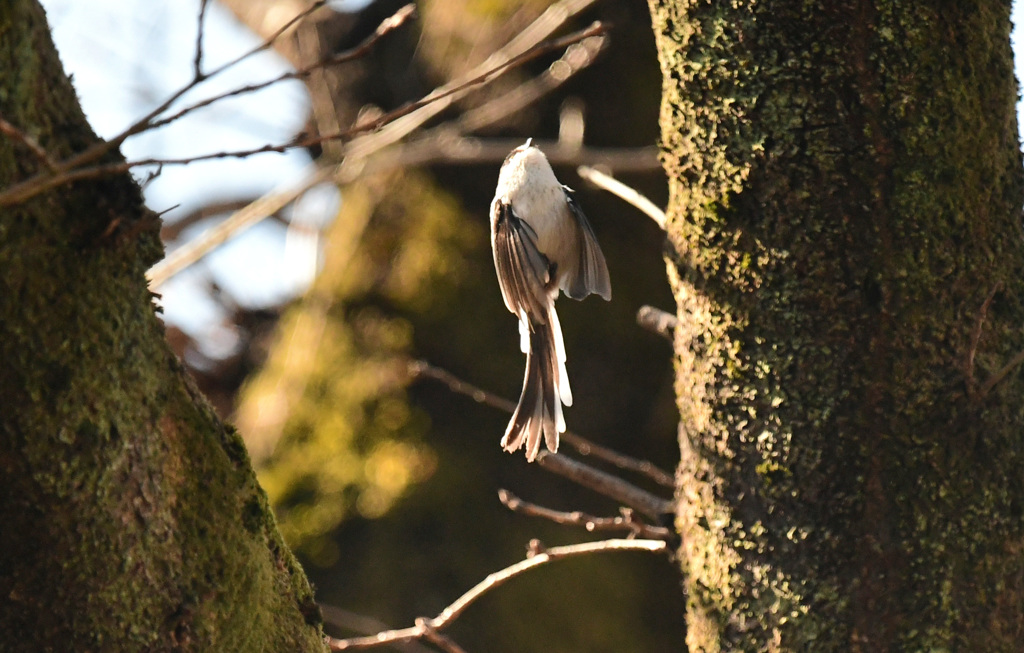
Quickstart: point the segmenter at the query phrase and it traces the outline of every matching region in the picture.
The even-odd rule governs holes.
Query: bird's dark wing
[[[496,199],[491,208],[492,247],[495,265],[503,298],[508,309],[519,317],[524,310],[531,320],[543,323],[547,322],[547,288],[550,278],[550,262],[536,247],[536,234],[530,226],[516,216],[509,204]]]
[[[563,186],[567,202],[577,233],[577,241],[579,245],[577,252],[578,259],[576,265],[562,285],[567,295],[574,299],[582,299],[592,292],[609,301],[611,297],[611,289],[609,275],[605,259],[592,228],[582,210],[573,197],[571,189]]]

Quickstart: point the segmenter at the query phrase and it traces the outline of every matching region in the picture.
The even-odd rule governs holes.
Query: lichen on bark
[[[1020,639],[1024,564],[1021,560],[1022,461],[1020,375],[1012,375],[983,397],[977,390],[1005,361],[1024,348],[1020,224],[1022,178],[1014,109],[1015,93],[1006,3],[650,1],[664,80],[662,114],[663,161],[670,181],[669,271],[682,323],[676,334],[677,399],[681,414],[679,514],[691,650],[1011,650]],[[998,289],[984,318],[981,304]]]

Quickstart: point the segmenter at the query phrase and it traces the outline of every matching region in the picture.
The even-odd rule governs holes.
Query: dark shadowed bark
[[[907,651],[916,650],[1012,651],[1024,642],[1024,521],[1024,383],[1019,368],[999,371],[1024,348],[1021,160],[1018,148],[1008,2],[714,2],[650,0],[664,79],[662,118],[663,159],[670,181],[670,272],[682,324],[676,332],[677,395],[682,418],[678,525],[683,537],[681,564],[687,579],[689,650]]]
[[[167,347],[143,275],[161,255],[157,220],[144,209],[137,185],[126,174],[62,187],[0,212],[0,628],[0,650],[153,651],[322,651],[318,612],[303,573],[280,538],[239,436],[216,418]],[[85,120],[52,45],[42,9],[34,0],[13,0],[0,8],[0,115],[34,139],[56,160],[82,150],[97,141]],[[42,170],[43,164],[22,141],[5,135],[0,140],[0,188]]]

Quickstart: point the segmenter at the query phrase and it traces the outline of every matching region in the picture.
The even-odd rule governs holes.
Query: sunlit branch
[[[363,635],[368,635],[389,630],[386,624],[375,618],[360,614],[332,605],[318,603],[325,623],[335,627]],[[406,653],[433,653],[433,649],[414,641],[395,644],[395,648]]]
[[[618,477],[590,466],[561,454],[548,451],[541,451],[536,458],[541,467],[575,482],[596,492],[635,509],[656,520],[660,520],[674,511],[672,503],[633,485]]]
[[[601,22],[595,22],[588,27],[555,40],[543,42],[516,56],[507,59],[499,64],[480,72],[478,67],[469,77],[436,89],[420,100],[405,105],[343,132],[321,137],[325,139],[345,138],[360,132],[378,132],[370,136],[373,140],[364,145],[356,140],[345,154],[363,157],[403,138],[432,117],[447,108],[452,102],[475,88],[489,83],[511,69],[522,65],[552,51],[562,49],[585,39],[604,34],[607,30]],[[380,129],[386,126],[387,130]]]
[[[371,174],[401,166],[418,166],[441,163],[448,165],[500,164],[512,149],[522,144],[524,139],[484,139],[472,137],[464,137],[450,133],[439,133],[434,137],[415,140],[394,146],[367,161],[366,165],[358,173],[362,175]],[[626,172],[651,172],[661,170],[657,158],[657,148],[652,146],[625,148],[570,147],[556,141],[533,139],[534,144],[543,150],[550,163],[555,166],[586,164],[599,165]],[[346,177],[345,181],[353,180]]]
[[[652,306],[644,305],[638,310],[636,318],[639,325],[645,329],[672,341],[673,337],[673,332],[679,322],[677,316]]]
[[[633,188],[595,169],[582,165],[577,171],[582,178],[597,186],[614,194],[644,213],[654,220],[663,231],[666,226],[666,214],[652,202]]]
[[[561,58],[552,63],[543,73],[517,86],[513,89],[474,108],[466,111],[456,121],[456,129],[464,133],[472,133],[493,125],[526,107],[562,85],[580,71],[592,64],[607,44],[607,37],[600,36],[585,39],[579,43],[569,47]]]
[[[568,431],[562,434],[562,440],[577,450],[582,455],[595,457],[618,467],[645,475],[664,487],[674,488],[674,480],[672,476],[648,461],[636,459],[596,444],[577,434]],[[409,363],[410,374],[415,378],[428,378],[446,385],[453,392],[469,397],[478,403],[482,403],[510,414],[514,412],[516,403],[489,392],[460,379],[447,371],[420,360]]]
[[[193,240],[175,250],[147,271],[147,278],[152,289],[158,288],[176,273],[184,269],[227,240],[251,227],[267,217],[275,214],[310,188],[318,184],[329,180],[333,171],[327,168],[321,168],[316,170],[299,185],[277,189],[274,193],[263,196],[246,206]]]
[[[668,540],[671,536],[671,531],[664,527],[650,525],[637,518],[631,509],[621,508],[621,515],[617,517],[596,517],[579,511],[563,512],[537,505],[523,500],[507,490],[501,489],[499,493],[499,500],[513,512],[543,518],[562,525],[582,526],[589,531],[630,531],[630,537],[642,537],[648,539]]]
[[[551,548],[545,550],[538,544],[531,543],[531,549],[541,551],[524,560],[488,576],[433,618],[417,620],[416,625],[408,628],[385,631],[370,636],[345,639],[326,638],[331,651],[340,651],[366,649],[384,645],[426,638],[428,630],[440,631],[456,619],[471,605],[482,596],[513,578],[541,565],[558,560],[610,551],[640,551],[656,553],[667,551],[667,543],[661,540],[629,539],[612,539],[598,542],[591,542]]]

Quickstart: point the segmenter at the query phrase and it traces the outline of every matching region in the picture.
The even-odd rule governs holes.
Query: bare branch
[[[561,58],[552,63],[545,72],[525,82],[506,93],[464,113],[457,121],[458,130],[471,133],[490,126],[530,105],[545,95],[558,88],[574,75],[594,62],[607,43],[607,37],[599,36],[585,39],[579,43],[569,47]]]
[[[387,631],[366,637],[343,639],[326,638],[331,651],[361,650],[388,644],[426,638],[428,629],[435,631],[441,630],[455,620],[471,605],[485,594],[513,578],[541,565],[558,560],[610,551],[642,551],[656,553],[668,551],[666,542],[659,540],[627,539],[612,539],[546,549],[498,572],[492,573],[450,605],[436,617],[429,619],[417,620],[417,625],[407,628]]]
[[[246,206],[200,236],[172,252],[147,272],[147,278],[152,289],[156,289],[178,272],[184,269],[209,252],[230,238],[244,231],[267,217],[276,213],[310,188],[329,179],[333,171],[327,168],[322,168],[317,170],[297,187],[286,187],[264,196]]]
[[[598,445],[575,433],[568,431],[562,434],[562,439],[584,456],[591,456],[619,467],[643,474],[665,487],[674,488],[673,477],[648,461],[639,460]],[[425,377],[442,383],[455,393],[470,397],[475,401],[498,409],[510,414],[514,412],[516,403],[479,388],[460,379],[446,370],[433,366],[422,360],[409,362],[409,373],[414,378]]]
[[[518,55],[507,59],[495,66],[479,72],[479,67],[466,79],[461,79],[438,88],[420,100],[412,102],[339,134],[328,135],[324,138],[345,138],[360,132],[375,131],[385,126],[389,128],[372,135],[373,139],[361,147],[353,147],[347,154],[363,157],[401,139],[432,117],[445,109],[469,91],[492,81],[511,69],[522,65],[552,51],[564,48],[587,38],[605,34],[606,28],[601,22],[594,22],[588,27],[560,38],[538,44]],[[493,55],[487,61],[494,59]]]
[[[653,519],[659,520],[673,512],[673,506],[671,502],[639,488],[617,477],[570,458],[562,454],[541,451],[536,459],[542,468],[565,477],[581,485],[638,510]]]
[[[389,630],[386,624],[377,619],[350,611],[336,606],[320,603],[319,606],[324,619],[325,623],[335,627],[358,633],[362,635],[368,635],[379,632]],[[393,648],[406,653],[433,653],[433,649],[414,641],[393,644]]]
[[[637,321],[640,326],[645,329],[672,341],[673,337],[673,332],[679,322],[678,318],[672,314],[652,306],[644,305],[637,311]]]
[[[415,4],[407,4],[381,23],[373,33],[352,49],[325,57],[306,67],[297,70],[285,72],[274,78],[236,88],[192,104],[167,117],[151,122],[147,129],[156,129],[175,121],[197,110],[227,98],[239,96],[261,90],[286,80],[308,78],[315,70],[351,61],[365,56],[377,43],[385,35],[404,24],[415,12]],[[248,156],[252,154],[273,151],[281,151],[291,148],[316,144],[316,139],[308,141],[294,141],[267,149],[261,148],[255,150],[243,151],[239,154],[229,153],[220,153],[206,157],[194,157],[180,160],[175,162],[187,163],[204,158],[217,158],[231,156]]]
[[[201,0],[199,13],[197,21],[197,35],[195,47],[195,52],[193,64],[193,75],[195,80],[201,80],[203,77],[202,68],[203,46],[205,23],[205,18],[208,5],[208,0]]]
[[[402,166],[426,165],[440,162],[449,165],[476,165],[502,162],[510,150],[522,144],[523,139],[482,139],[459,136],[449,131],[394,146],[372,158],[359,172],[363,175]],[[657,160],[657,149],[652,146],[633,148],[595,148],[589,147],[573,148],[557,142],[534,139],[534,144],[541,148],[553,166],[572,165],[583,163],[606,166],[618,170],[634,172],[649,172],[659,170],[660,166]],[[353,177],[344,177],[348,182]]]
[[[260,45],[210,72],[198,77],[174,92],[158,106],[117,135],[107,140],[97,142],[76,155],[54,164],[49,174],[39,174],[9,187],[0,194],[0,206],[14,205],[58,186],[75,181],[100,177],[105,175],[116,174],[141,165],[156,165],[163,162],[153,159],[127,163],[119,163],[86,167],[118,148],[127,138],[152,128],[152,121],[164,112],[175,102],[199,84],[223,72],[271,46],[276,39],[294,24],[325,4],[327,0],[317,0],[284,25]]]
[[[610,176],[590,167],[581,166],[577,171],[580,176],[591,183],[619,197],[653,219],[663,231],[666,227],[666,216],[664,212],[636,190]]]
[[[494,71],[489,66],[491,61],[508,63],[517,54],[527,54],[531,57],[517,59],[516,66],[548,50],[536,44],[560,26],[564,21],[593,4],[597,0],[562,0],[551,7],[508,44],[467,75],[437,89],[421,101],[423,105],[412,109],[410,105],[391,113],[395,121],[384,125],[379,120],[354,128],[351,133],[380,127],[378,131],[355,138],[344,147],[342,163],[332,171],[338,183],[344,183],[347,178],[355,179],[364,167],[367,157],[399,141],[424,122],[441,111],[455,99],[465,93],[470,85],[479,84],[477,77],[491,75]],[[259,202],[243,209],[244,216],[237,215],[230,218],[239,230],[250,227],[266,217],[259,213],[264,210],[275,212],[316,185],[327,180],[326,169],[321,169],[295,187],[275,191],[261,198]],[[204,236],[178,250],[174,260],[166,259],[152,268],[148,274],[151,287],[156,288],[172,276],[200,258],[234,234],[228,234],[208,239]],[[567,45],[603,34],[603,27],[596,30],[592,27],[559,40]],[[268,42],[270,42],[302,16],[300,15],[281,28]],[[334,136],[328,135],[304,144],[311,145]],[[428,98],[442,99],[446,102],[425,103]],[[4,205],[5,193],[0,195],[0,206]],[[522,52],[533,44],[535,51]]]
[[[499,489],[499,499],[507,508],[517,513],[544,518],[559,524],[581,526],[590,532],[599,531],[624,530],[630,531],[630,537],[641,537],[652,539],[668,540],[672,536],[668,528],[650,525],[636,518],[634,512],[628,508],[621,508],[621,515],[617,517],[598,517],[586,514],[579,511],[565,512],[550,509],[523,500],[506,490]]]
[[[373,132],[367,138],[374,139],[382,134],[390,134],[381,142],[374,143],[369,151],[358,138],[344,150],[346,156],[361,159],[382,147],[392,144],[423,121],[411,125],[399,121],[416,114],[417,110],[431,108],[434,103],[449,106],[454,96],[463,94],[474,87],[489,83],[512,67],[521,65],[549,51],[603,32],[604,28],[600,23],[594,23],[591,27],[554,41],[544,43],[494,69],[441,93],[435,91],[420,100],[402,106],[375,119],[340,132],[318,135],[277,144],[267,144],[256,148],[217,152],[178,158],[146,158],[74,169],[74,164],[81,156],[57,164],[57,173],[51,176],[36,176],[12,186],[0,194],[0,206],[14,205],[53,188],[75,181],[98,178],[127,171],[139,167],[163,165],[186,165],[201,161],[229,158],[239,159],[267,153],[282,153],[291,149],[306,148],[328,141],[350,139],[362,133]],[[152,123],[146,129],[161,126],[196,108],[210,104],[204,101],[190,106],[164,120]],[[261,83],[228,92],[213,99],[221,99],[247,90],[263,88],[267,83]],[[380,128],[402,123],[402,129],[393,133]],[[297,73],[285,73],[270,83],[297,76]]]
[[[440,648],[447,653],[466,653],[466,651],[456,644],[454,641],[447,637],[431,626],[429,620],[423,618],[419,618],[415,620],[416,627],[423,629],[423,637]]]

